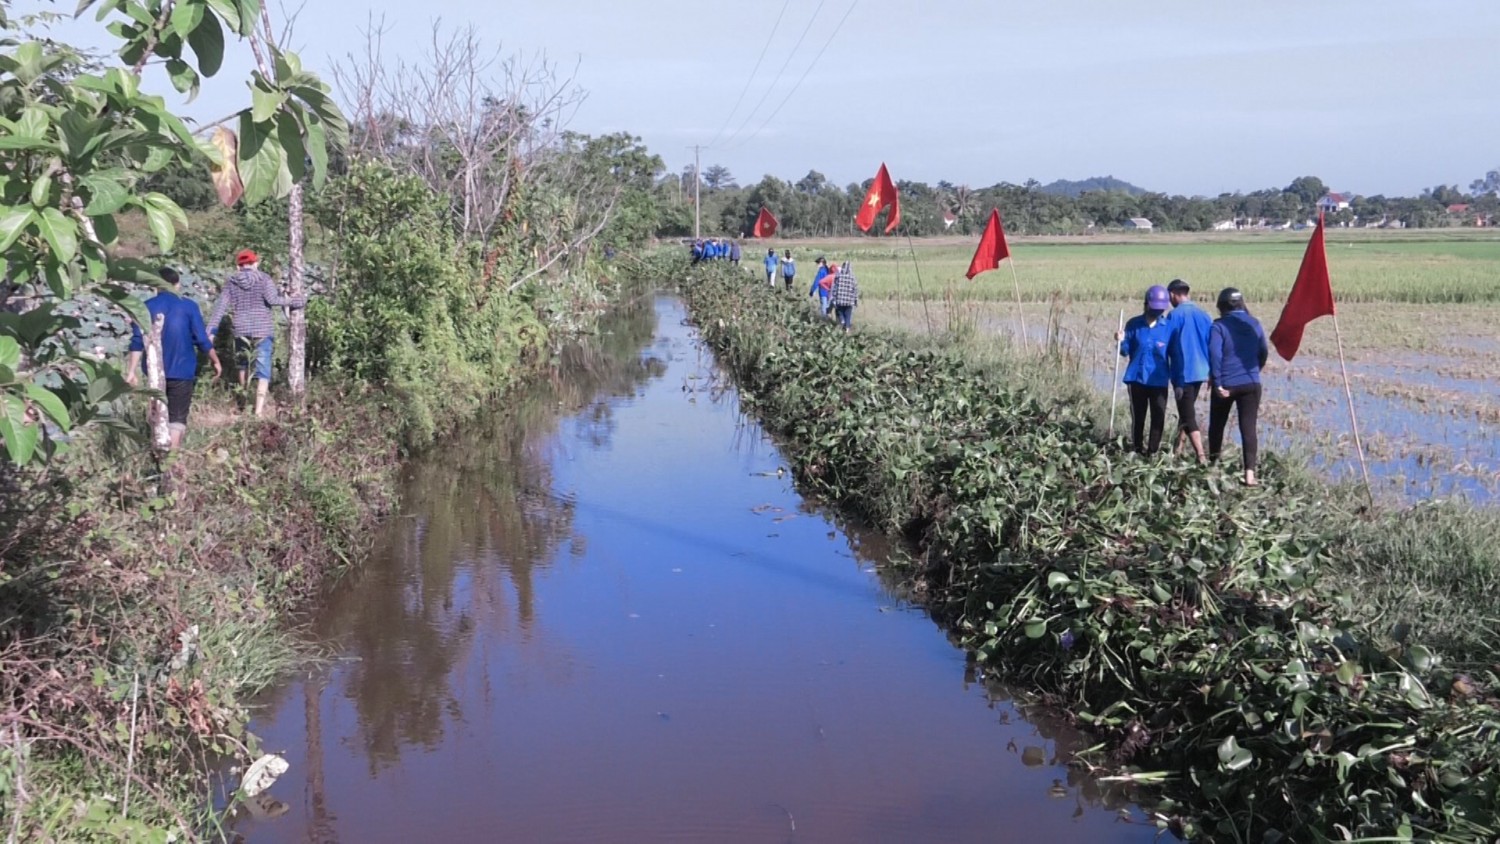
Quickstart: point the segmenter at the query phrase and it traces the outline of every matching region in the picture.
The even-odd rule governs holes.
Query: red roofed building
[[[1323,213],[1327,214],[1331,214],[1350,208],[1350,198],[1343,194],[1330,192],[1320,199],[1317,203],[1318,210]]]

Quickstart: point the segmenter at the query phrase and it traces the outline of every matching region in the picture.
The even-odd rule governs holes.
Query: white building
[[[1136,217],[1138,218],[1132,218],[1126,221],[1123,227],[1127,230],[1143,231],[1148,232],[1152,231],[1154,227],[1151,221],[1145,218]]]

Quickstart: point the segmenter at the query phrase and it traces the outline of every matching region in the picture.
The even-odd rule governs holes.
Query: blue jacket
[[[1215,386],[1228,389],[1260,383],[1260,371],[1267,361],[1269,348],[1266,335],[1260,323],[1245,310],[1231,312],[1214,321],[1209,340],[1209,355],[1210,377]]]
[[[820,265],[815,275],[809,290],[809,295],[820,292],[825,298],[828,294],[827,290],[820,290],[820,283],[829,273],[828,266]]]
[[[153,319],[158,315],[164,315],[163,336],[163,355],[166,380],[190,380],[196,378],[198,366],[198,351],[207,352],[212,349],[201,310],[197,303],[169,291],[163,291],[147,300],[146,306]],[[132,337],[129,347],[130,352],[144,352],[144,342],[139,326],[132,325]]]
[[[1167,351],[1171,328],[1164,315],[1157,318],[1154,326],[1150,325],[1146,315],[1138,315],[1127,322],[1124,331],[1125,336],[1120,346],[1120,354],[1129,359],[1123,380],[1126,384],[1135,383],[1151,387],[1164,387],[1169,385],[1168,357]]]
[[[790,279],[794,278],[796,269],[795,259],[790,258],[785,258],[781,260],[782,272],[786,279]]]
[[[1208,346],[1212,320],[1206,313],[1191,302],[1184,302],[1172,310],[1168,318],[1170,329],[1170,339],[1168,347],[1168,364],[1171,383],[1176,386],[1207,381],[1209,373]]]
[[[773,274],[778,266],[779,260],[777,256],[773,254],[768,254],[763,261],[765,269],[768,275]]]

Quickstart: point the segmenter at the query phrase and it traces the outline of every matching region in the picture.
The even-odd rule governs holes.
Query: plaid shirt
[[[858,284],[851,270],[840,270],[835,277],[831,292],[831,302],[836,307],[851,307],[857,305],[859,297]]]
[[[245,269],[231,275],[226,282],[207,323],[210,330],[217,334],[220,323],[226,314],[232,315],[234,334],[239,337],[260,339],[273,336],[275,325],[273,307],[304,307],[305,297],[282,296],[270,276],[256,269]]]

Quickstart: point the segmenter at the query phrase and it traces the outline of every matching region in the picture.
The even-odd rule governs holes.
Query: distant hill
[[[1112,176],[1104,176],[1075,181],[1067,180],[1058,180],[1043,186],[1039,190],[1043,193],[1077,198],[1086,192],[1099,191],[1121,192],[1137,196],[1147,194],[1147,190]]]

